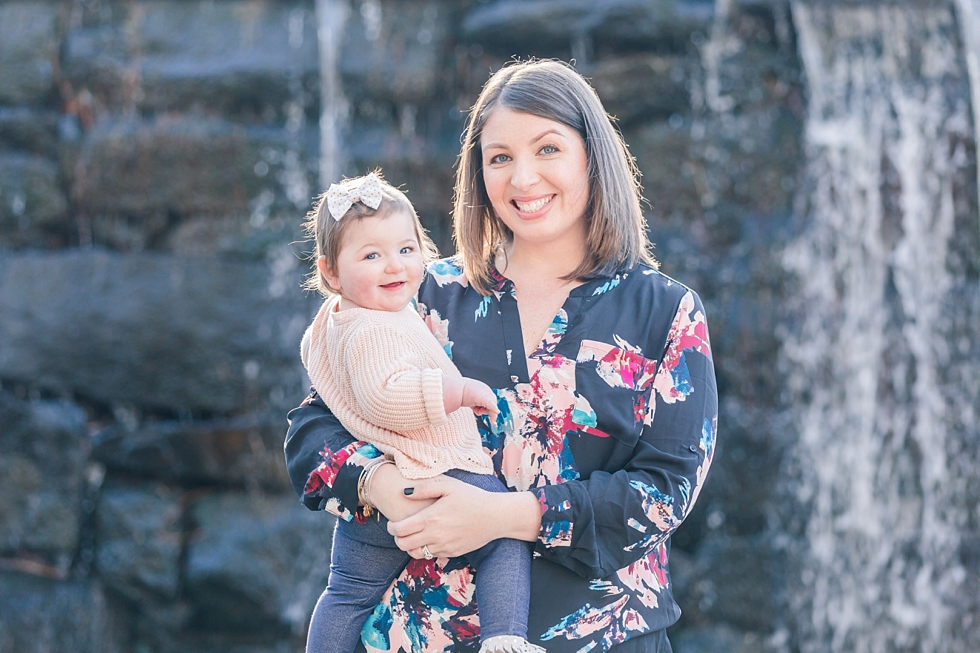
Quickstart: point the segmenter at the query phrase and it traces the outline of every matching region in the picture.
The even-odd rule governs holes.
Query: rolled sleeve
[[[358,504],[357,485],[365,462],[382,455],[373,445],[354,439],[315,393],[300,406],[290,411],[287,419],[289,424],[284,449],[290,481],[304,505],[311,510],[325,510],[345,520],[364,520],[364,515]]]

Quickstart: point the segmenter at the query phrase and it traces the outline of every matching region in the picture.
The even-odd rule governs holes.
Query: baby
[[[359,488],[366,490],[376,469],[392,461],[406,479],[422,479],[444,474],[491,492],[508,491],[495,475],[492,462],[483,448],[473,413],[496,414],[496,398],[492,390],[480,381],[462,377],[412,305],[427,265],[437,254],[406,195],[383,180],[378,172],[335,184],[319,199],[306,224],[316,243],[315,285],[327,298],[302,339],[301,356],[316,391],[350,433],[386,453],[365,466]],[[330,578],[312,616],[307,646],[308,653],[353,651],[366,619],[411,557],[396,547],[383,516],[360,523],[338,520],[334,536]],[[501,538],[465,556],[478,573],[476,594],[481,626],[482,652],[534,653],[545,650],[525,641],[530,587],[530,544]],[[433,558],[427,547],[422,548],[426,558]]]

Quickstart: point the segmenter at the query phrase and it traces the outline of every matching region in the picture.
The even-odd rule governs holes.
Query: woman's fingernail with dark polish
[[[414,492],[414,487],[405,487],[403,491],[406,496],[408,495],[412,495]]]

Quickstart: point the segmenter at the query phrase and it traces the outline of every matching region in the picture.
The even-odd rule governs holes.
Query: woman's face
[[[590,193],[587,156],[584,141],[575,131],[556,121],[499,106],[493,110],[485,123],[480,141],[485,185],[493,210],[514,234],[514,245],[556,245],[579,249],[584,247],[587,230],[584,216]]]

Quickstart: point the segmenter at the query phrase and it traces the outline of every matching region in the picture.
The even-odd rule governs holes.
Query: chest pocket
[[[652,393],[658,362],[643,356],[637,348],[615,336],[616,345],[592,340],[582,340],[576,359],[576,385],[579,393],[586,398],[595,410],[599,429],[627,446],[634,446],[644,426],[652,423],[655,405]]]

